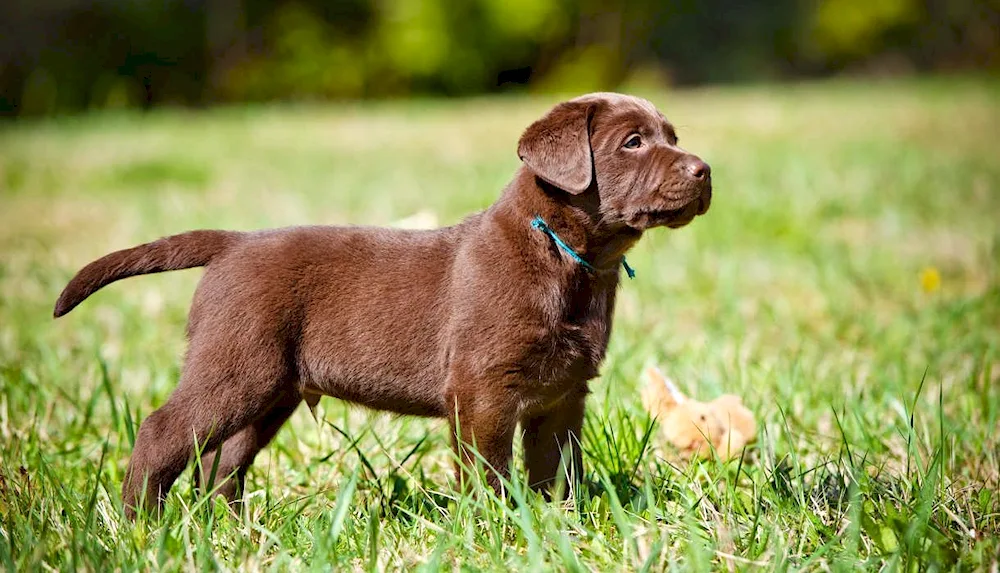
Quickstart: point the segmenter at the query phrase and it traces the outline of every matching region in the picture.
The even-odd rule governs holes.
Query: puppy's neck
[[[494,216],[513,228],[518,225],[530,230],[529,222],[536,216],[540,216],[555,233],[578,254],[600,271],[618,270],[622,257],[640,239],[641,231],[624,226],[611,228],[601,222],[599,211],[599,196],[596,189],[590,189],[578,195],[574,195],[544,182],[523,166],[493,208]]]

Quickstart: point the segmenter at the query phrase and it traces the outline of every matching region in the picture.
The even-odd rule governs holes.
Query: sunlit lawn
[[[122,515],[118,493],[137,422],[166,399],[178,377],[187,307],[200,270],[137,278],[106,288],[64,319],[51,320],[52,302],[74,271],[106,252],[197,227],[248,229],[300,224],[386,224],[428,210],[447,225],[493,201],[518,163],[515,151],[519,131],[555,100],[523,98],[96,115],[0,127],[0,568],[227,569],[457,567],[488,570],[591,569],[812,568],[953,565],[995,569],[1000,548],[1000,177],[1000,82],[945,78],[891,83],[859,82],[647,93],[679,128],[681,143],[712,163],[715,192],[711,212],[680,231],[651,231],[628,257],[639,276],[621,287],[610,352],[590,399],[584,444],[589,486],[569,505],[548,504],[514,486],[515,503],[499,502],[488,493],[458,498],[452,488],[447,432],[443,422],[375,414],[324,398],[315,421],[303,407],[250,471],[246,504],[239,517],[195,495],[187,475],[177,483],[163,518],[132,525]],[[640,372],[647,363],[658,363],[689,392],[708,399],[726,391],[741,395],[760,420],[759,444],[750,463],[678,464],[651,424],[639,401]]]

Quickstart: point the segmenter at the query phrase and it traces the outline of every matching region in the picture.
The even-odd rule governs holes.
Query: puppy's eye
[[[623,147],[627,149],[636,149],[640,147],[642,142],[641,143],[641,138],[638,134],[634,134],[624,143]]]

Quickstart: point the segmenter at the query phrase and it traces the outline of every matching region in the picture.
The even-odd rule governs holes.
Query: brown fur
[[[105,284],[133,275],[205,265],[206,269],[191,306],[188,329],[189,345],[181,382],[167,402],[142,422],[123,486],[124,505],[131,516],[142,499],[155,508],[191,459],[196,439],[207,452],[203,466],[211,468],[215,449],[222,447],[217,475],[224,477],[223,493],[234,498],[249,465],[303,399],[313,405],[322,394],[401,414],[449,418],[454,445],[466,462],[473,458],[465,445],[474,443],[491,468],[487,479],[496,490],[508,472],[515,426],[522,423],[529,481],[538,489],[554,482],[565,447],[570,476],[581,476],[578,441],[589,380],[596,376],[607,348],[622,256],[650,226],[680,227],[707,210],[712,192],[708,165],[679,148],[671,124],[647,101],[617,94],[593,94],[560,104],[525,130],[517,150],[524,163],[494,205],[454,226],[429,232],[359,227],[300,227],[248,233],[197,230],[108,255],[82,269],[60,296],[54,314],[60,317]],[[558,248],[549,237],[529,225],[537,214],[596,269],[591,273]],[[637,150],[623,147],[633,133],[642,136]]]

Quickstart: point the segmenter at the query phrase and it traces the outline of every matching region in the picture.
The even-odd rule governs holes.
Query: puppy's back
[[[222,336],[274,336],[278,347],[285,349],[303,387],[379,409],[419,415],[443,415],[440,387],[444,378],[444,333],[450,311],[455,254],[474,221],[466,221],[458,226],[432,231],[417,231],[362,227],[298,227],[251,234],[211,265],[196,293],[188,325],[193,345],[200,337],[215,345]]]

